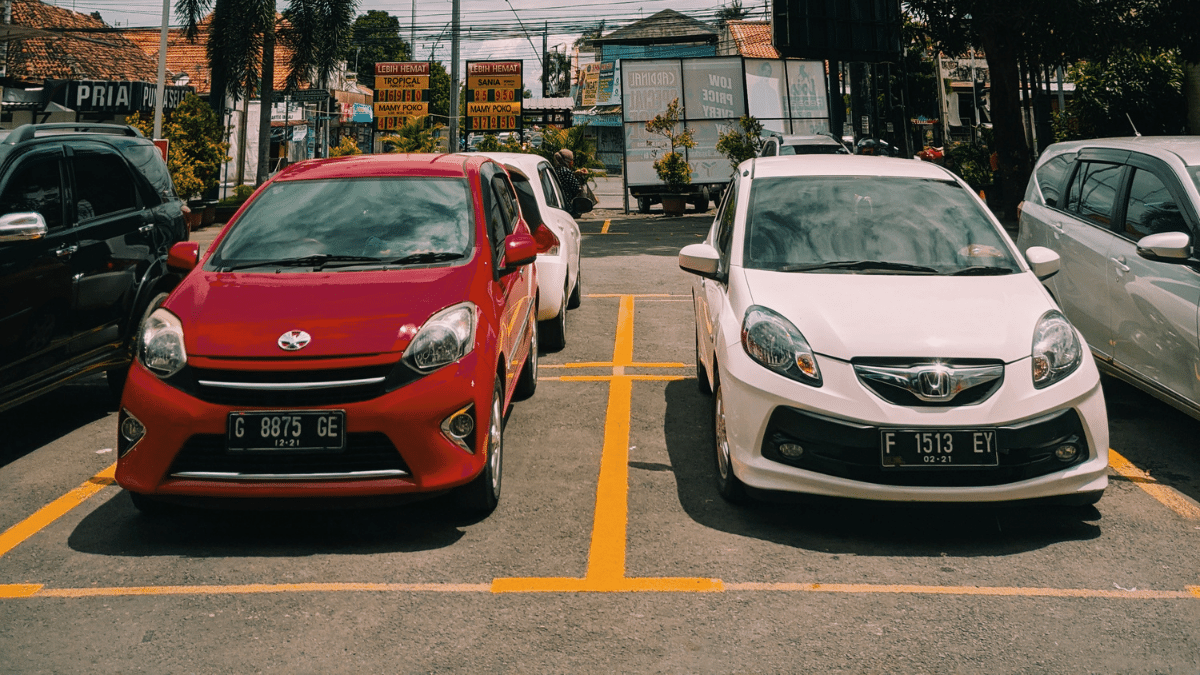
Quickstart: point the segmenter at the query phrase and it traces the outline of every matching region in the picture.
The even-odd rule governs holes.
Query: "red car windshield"
[[[358,257],[390,261],[412,256],[439,256],[446,260],[467,257],[473,244],[472,207],[466,179],[375,177],[346,179],[279,181],[266,188],[238,219],[207,266],[213,269],[245,266],[249,263],[307,257]]]

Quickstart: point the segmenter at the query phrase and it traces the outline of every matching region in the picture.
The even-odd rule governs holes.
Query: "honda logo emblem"
[[[310,343],[311,337],[307,332],[300,330],[291,330],[280,336],[277,343],[280,348],[286,351],[296,351],[302,349]]]
[[[919,371],[916,375],[916,391],[924,398],[934,400],[941,400],[946,399],[953,395],[952,377],[949,368],[937,367]]]

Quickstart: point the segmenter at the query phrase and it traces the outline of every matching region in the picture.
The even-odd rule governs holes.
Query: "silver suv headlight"
[[[474,347],[476,327],[476,306],[469,301],[442,310],[433,315],[419,330],[406,350],[403,359],[408,365],[422,373],[427,373],[459,360],[470,352]]]
[[[1059,310],[1051,310],[1043,314],[1035,327],[1032,344],[1032,376],[1035,387],[1039,389],[1046,387],[1062,379],[1077,369],[1082,361],[1082,346],[1073,327]]]
[[[187,361],[182,323],[174,314],[163,308],[158,308],[151,313],[142,324],[138,352],[139,357],[143,365],[160,378],[167,378],[177,373],[186,365]]]
[[[818,387],[822,384],[821,374],[814,353],[802,333],[789,321],[779,314],[765,307],[755,305],[748,308],[744,318],[741,334],[742,346],[748,355],[763,366],[789,378]]]

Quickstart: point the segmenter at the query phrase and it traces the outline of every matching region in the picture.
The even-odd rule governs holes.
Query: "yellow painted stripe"
[[[558,364],[539,364],[539,369],[566,369],[589,368],[612,368],[615,364],[611,362],[574,362],[576,363]],[[643,368],[683,368],[692,367],[682,363],[672,362],[663,362],[661,363],[634,363],[626,364],[626,367]]]
[[[84,597],[188,595],[256,594],[314,592],[489,592],[491,584],[435,584],[361,583],[299,583],[295,584],[271,584],[164,586],[120,587],[61,589],[48,589],[35,593],[37,597],[79,598]]]
[[[603,225],[601,230],[601,234],[608,234],[609,228],[611,223],[611,219],[606,219]]]
[[[1200,507],[1173,488],[1159,483],[1149,475],[1114,450],[1110,449],[1109,454],[1109,464],[1117,473],[1133,482],[1144,491],[1182,517],[1189,520],[1200,520]]]
[[[583,382],[603,382],[612,381],[615,379],[625,379],[635,381],[674,381],[688,379],[696,379],[696,376],[652,375],[605,375],[601,376],[576,376],[538,377],[538,381]]]
[[[0,558],[14,548],[104,488],[114,483],[116,463],[96,474],[85,483],[40,509],[29,517],[0,534]]]
[[[590,294],[586,297],[593,298],[639,298],[637,299],[647,298],[651,299],[656,298],[689,298],[689,295],[673,294]]]
[[[1100,589],[1074,589],[1005,587],[943,586],[851,584],[788,583],[724,583],[726,591],[751,591],[843,593],[850,594],[914,594],[982,596],[1085,598],[1144,599],[1187,599],[1200,596],[1190,587],[1185,591],[1172,591]]]
[[[1200,600],[1200,586],[1186,586],[1185,588],[1194,596]]]
[[[602,579],[589,577],[584,579],[572,578],[497,578],[492,582],[492,593],[583,592],[600,592],[604,593],[625,592],[720,592],[725,589],[720,579],[696,578],[612,578]]]
[[[628,295],[621,298],[618,313],[616,335],[613,356],[614,367],[628,366],[633,363],[633,348],[634,306],[635,301],[634,296]]]
[[[624,579],[627,516],[628,470],[628,449],[631,412],[632,384],[630,378],[613,378],[610,385],[600,473],[597,485],[595,510],[587,576],[593,582],[605,581],[613,583]]]
[[[0,586],[0,598],[20,598],[31,597],[44,587],[40,584],[4,584]]]

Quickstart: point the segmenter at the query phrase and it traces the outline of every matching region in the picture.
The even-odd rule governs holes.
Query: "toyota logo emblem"
[[[310,343],[311,337],[307,332],[300,330],[291,330],[280,336],[277,342],[280,348],[286,351],[296,351],[302,349]]]

